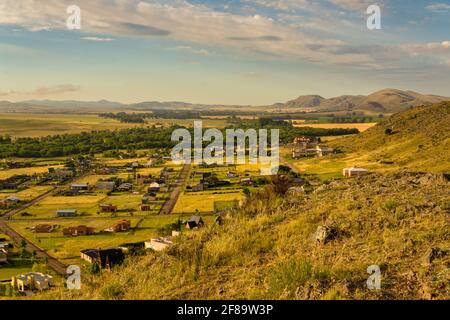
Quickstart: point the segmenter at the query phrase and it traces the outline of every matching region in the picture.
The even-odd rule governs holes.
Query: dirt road
[[[172,191],[170,195],[168,200],[165,202],[160,211],[159,214],[164,215],[166,215],[171,214],[184,187],[187,180],[189,176],[191,165],[192,164],[185,164],[183,167],[177,180],[175,188]]]

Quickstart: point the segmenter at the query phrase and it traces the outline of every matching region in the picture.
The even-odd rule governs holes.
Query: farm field
[[[15,175],[31,175],[44,173],[48,172],[49,167],[50,168],[60,168],[63,166],[61,165],[49,165],[45,166],[40,166],[24,168],[18,168],[12,169],[0,170],[0,180],[8,179],[9,178]]]
[[[107,119],[99,117],[95,115],[52,114],[18,114],[4,113],[0,115],[0,135],[7,134],[14,138],[21,137],[38,137],[59,134],[65,134],[87,132],[94,130],[111,130],[125,128],[129,128],[139,126],[136,124],[121,123],[113,119]]]
[[[32,186],[30,187],[18,192],[9,193],[9,192],[0,191],[0,198],[4,196],[15,196],[19,198],[20,200],[25,201],[30,201],[35,198],[53,189],[53,187],[49,186]]]
[[[314,124],[316,123],[310,124],[296,123],[295,122],[294,127],[305,127],[318,128],[329,129],[336,128],[347,129],[351,129],[355,128],[359,130],[361,132],[363,132],[369,129],[377,124],[378,123],[332,123]]]

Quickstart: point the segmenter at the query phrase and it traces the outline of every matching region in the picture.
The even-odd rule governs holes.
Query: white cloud
[[[62,85],[48,86],[42,86],[30,91],[18,91],[14,90],[0,91],[0,96],[6,97],[7,96],[12,96],[16,95],[25,96],[43,96],[59,94],[67,93],[72,92],[76,92],[80,90],[80,86],[75,85],[71,84],[60,84]]]
[[[450,11],[450,6],[449,4],[441,3],[434,3],[432,4],[431,4],[426,7],[427,9],[428,10],[434,12],[441,12]]]
[[[97,42],[110,42],[115,40],[112,38],[107,38],[97,37],[91,36],[93,37],[82,37],[81,39],[83,40]]]
[[[200,49],[194,48],[190,46],[183,45],[182,47],[181,45],[170,49],[175,50],[183,50],[188,51],[195,54],[207,56],[211,55],[211,52],[205,49],[201,48]]]

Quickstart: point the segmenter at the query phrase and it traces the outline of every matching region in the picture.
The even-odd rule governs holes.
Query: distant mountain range
[[[252,107],[259,111],[273,109],[306,109],[319,112],[356,111],[366,111],[380,113],[395,113],[406,109],[412,106],[427,105],[444,101],[450,101],[450,97],[445,97],[433,95],[426,95],[411,91],[405,91],[394,89],[385,89],[366,96],[362,95],[345,95],[328,99],[322,97],[318,95],[305,95],[284,103],[279,103],[269,106]],[[160,109],[192,109],[231,108],[235,111],[238,111],[239,107],[252,108],[251,106],[235,106],[198,104],[194,104],[183,102],[170,102],[148,101],[131,104],[124,104],[117,102],[105,100],[95,101],[80,101],[68,100],[64,101],[42,100],[29,100],[15,103],[7,101],[0,101],[0,112],[57,112],[62,110],[66,111],[83,113],[88,112],[100,112],[108,110],[118,111],[127,109],[141,111]]]
[[[286,103],[279,103],[272,106],[279,108],[300,108],[311,109],[315,111],[349,111],[358,110],[385,113],[395,113],[406,109],[412,106],[427,105],[444,101],[450,101],[450,97],[445,97],[433,95],[426,95],[411,91],[405,91],[394,89],[385,89],[371,94],[367,96],[359,95],[354,96],[350,95],[345,95],[328,99],[322,97],[317,95],[311,95],[301,96],[294,100],[289,101]]]

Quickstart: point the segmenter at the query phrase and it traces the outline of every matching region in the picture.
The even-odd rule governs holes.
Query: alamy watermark
[[[67,268],[66,272],[68,276],[66,281],[66,285],[69,290],[80,290],[81,288],[81,270],[79,266],[75,265],[71,265]]]
[[[369,16],[367,20],[367,28],[370,30],[380,30],[382,29],[381,20],[381,10],[380,6],[376,5],[371,5],[367,8],[366,12]]]
[[[81,10],[79,6],[75,5],[70,5],[72,6],[67,7],[66,13],[70,15],[67,19],[66,22],[67,29],[72,30],[80,30],[81,28]]]
[[[270,130],[270,148],[268,141],[268,129],[262,129],[257,130],[253,129],[225,129],[226,134],[225,145],[223,135],[221,131],[217,129],[208,129],[203,133],[202,121],[194,121],[194,137],[192,137],[188,129],[176,129],[172,134],[171,140],[180,142],[172,149],[171,155],[173,162],[177,164],[186,163],[203,164],[201,163],[222,165],[224,164],[259,164],[261,175],[273,175],[277,174],[279,167],[279,129],[274,129]],[[210,144],[203,149],[203,142],[211,142]],[[246,141],[249,142],[247,147]]]

